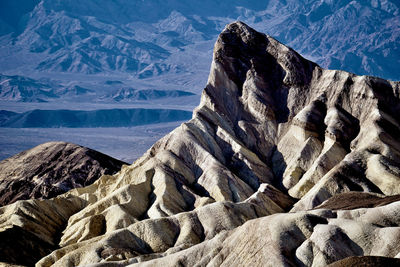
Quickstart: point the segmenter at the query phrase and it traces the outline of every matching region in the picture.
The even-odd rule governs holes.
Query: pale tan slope
[[[350,256],[370,255],[392,257],[400,257],[400,219],[399,215],[400,207],[400,201],[382,207],[358,209],[347,211],[334,211],[321,209],[310,211],[302,211],[294,213],[277,214],[249,221],[233,230],[219,234],[214,238],[186,250],[170,254],[166,253],[163,257],[138,264],[136,258],[127,261],[123,265],[132,266],[323,266]],[[97,264],[91,266],[122,266],[115,262],[112,264]]]
[[[308,240],[315,240],[329,247],[328,241],[318,239],[337,234],[347,242],[338,226],[331,225],[330,216],[340,212],[306,212],[336,194],[354,190],[392,195],[400,193],[400,121],[400,91],[398,82],[389,82],[378,78],[356,75],[341,71],[325,70],[303,58],[294,51],[268,36],[257,32],[239,21],[228,25],[218,38],[208,81],[199,105],[194,112],[193,119],[179,127],[156,143],[150,150],[132,165],[123,167],[117,175],[104,176],[88,187],[75,189],[56,199],[61,204],[68,197],[81,199],[84,207],[70,217],[59,240],[60,248],[41,260],[38,266],[72,266],[121,259],[121,265],[138,260],[142,261],[171,254],[164,261],[177,263],[183,257],[182,264],[206,263],[212,260],[211,265],[220,263],[248,265],[256,261],[262,264],[293,263],[293,251],[301,247],[299,259],[307,266],[323,266],[327,261],[310,242],[301,245]],[[296,213],[274,215],[250,221],[233,232],[228,232],[248,220],[290,209]],[[372,234],[379,230],[368,226],[366,240],[383,242]],[[380,249],[375,246],[361,255],[371,255]],[[342,255],[358,253],[351,245]],[[292,208],[293,199],[283,192],[300,199]],[[398,220],[398,214],[392,212],[389,219]],[[381,255],[392,256],[393,251],[388,250]],[[251,211],[256,206],[266,213]],[[315,224],[321,224],[320,230],[314,231]],[[247,250],[245,240],[253,244]],[[206,236],[206,229],[214,234]],[[268,244],[265,251],[260,247]],[[173,253],[190,246],[182,252]],[[394,204],[390,209],[399,209]],[[234,241],[240,245],[235,249]],[[394,228],[393,237],[398,234]]]
[[[280,205],[284,206],[293,204],[293,200],[289,199],[269,185],[263,184],[260,189],[244,202],[235,203],[223,201],[210,204],[190,212],[184,212],[172,216],[138,221],[120,230],[109,231],[100,237],[93,238],[86,241],[85,234],[96,233],[103,227],[102,223],[106,223],[106,217],[99,215],[102,221],[96,229],[87,223],[84,234],[72,228],[68,228],[61,241],[62,248],[55,251],[40,261],[37,266],[72,266],[83,265],[98,262],[116,260],[125,260],[136,257],[136,260],[156,258],[163,252],[172,253],[182,250],[212,238],[221,232],[233,229],[241,225],[248,220],[276,213],[283,213],[284,209],[271,199],[281,199]],[[117,212],[113,212],[113,216],[118,216]]]

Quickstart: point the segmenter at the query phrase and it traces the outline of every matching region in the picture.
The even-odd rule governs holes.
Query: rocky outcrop
[[[368,208],[382,206],[395,202],[400,201],[400,195],[389,196],[385,196],[377,194],[368,193],[362,192],[349,192],[345,193],[341,193],[330,198],[314,209],[319,209],[324,208],[322,209],[343,210],[350,210],[360,208]]]
[[[60,266],[89,264],[94,262],[124,260],[132,259],[138,261],[161,257],[163,253],[170,254],[193,246],[202,242],[213,238],[224,231],[231,230],[241,225],[246,221],[276,213],[284,212],[281,206],[270,198],[270,190],[262,188],[245,201],[237,203],[223,201],[209,204],[189,212],[185,212],[170,216],[143,220],[139,221],[131,216],[129,220],[125,210],[120,207],[114,207],[108,211],[88,218],[84,230],[81,223],[68,227],[64,232],[60,242],[62,248],[53,252],[38,263],[39,266],[48,266],[55,264]],[[96,223],[96,217],[101,223]],[[283,202],[288,198],[282,197]],[[99,227],[90,227],[97,224]]]
[[[18,201],[14,203],[0,208],[0,262],[33,266],[38,260],[59,247],[58,245],[61,233],[67,222],[68,218],[83,208],[86,202],[79,198],[66,197],[68,198],[45,200],[32,200]]]
[[[326,70],[303,58],[294,51],[268,36],[257,32],[241,22],[235,22],[226,27],[216,42],[213,60],[207,85],[203,92],[201,102],[190,121],[185,123],[160,140],[132,165],[123,167],[116,175],[105,175],[87,187],[73,189],[53,200],[61,205],[69,199],[80,201],[76,211],[70,216],[57,241],[59,248],[38,262],[37,266],[72,266],[94,264],[93,266],[123,266],[132,264],[173,266],[180,265],[230,265],[323,266],[350,256],[375,256],[399,257],[400,204],[398,200],[400,175],[400,122],[397,115],[400,111],[400,84],[373,77],[359,76],[341,71]],[[343,203],[328,200],[337,194],[343,194]],[[11,225],[19,225],[1,214],[4,221]],[[31,218],[22,212],[21,217],[29,224]],[[29,201],[19,201],[19,207],[29,206]],[[362,193],[346,194],[351,191],[357,191]]]
[[[208,241],[176,253],[165,253],[163,257],[146,262],[141,262],[139,266],[189,266],[195,263],[199,266],[323,266],[350,256],[373,255],[384,255],[390,257],[399,257],[400,246],[397,241],[400,233],[398,213],[400,203],[396,202],[383,207],[348,211],[334,211],[322,209],[313,211],[281,214],[277,214],[249,221],[234,230],[222,233]],[[138,266],[138,259],[134,258],[124,263],[130,266]],[[119,266],[115,264],[98,264],[92,266]]]
[[[388,258],[389,257],[368,256],[362,256],[358,257],[354,256],[353,257],[349,257],[344,259],[328,265],[330,267],[336,267],[355,266],[382,267],[391,266],[395,266],[400,264],[400,259]]]
[[[113,174],[120,170],[124,162],[112,158],[99,152],[78,145],[62,142],[49,142],[18,154],[0,162],[0,206],[13,203],[18,200],[36,198],[51,198],[66,192],[74,188],[90,185],[101,176],[105,174]]]

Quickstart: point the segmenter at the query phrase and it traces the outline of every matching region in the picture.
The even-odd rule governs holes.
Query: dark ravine
[[[0,233],[16,225],[50,242],[60,247],[37,262],[37,266],[167,266],[311,266],[324,266],[351,256],[381,256],[400,259],[400,200],[400,144],[398,138],[400,131],[400,83],[367,76],[358,76],[342,71],[324,69],[267,35],[257,32],[242,22],[235,22],[226,26],[215,44],[213,60],[208,81],[199,106],[195,110],[191,119],[154,144],[140,159],[113,175],[104,175],[89,186],[74,189],[53,199],[44,201],[22,201],[0,208]],[[31,215],[43,212],[51,205],[61,212],[68,209],[72,200],[75,208],[65,213],[63,219],[57,219],[52,231],[41,232],[42,219],[33,220]],[[55,233],[60,233],[60,238],[54,239]]]
[[[49,244],[30,232],[18,226],[15,226],[0,233],[0,238],[2,241],[0,247],[0,259],[5,262],[12,264],[13,263],[17,263],[21,265],[28,266],[34,266],[34,264],[44,256],[50,253],[58,247],[53,244]]]

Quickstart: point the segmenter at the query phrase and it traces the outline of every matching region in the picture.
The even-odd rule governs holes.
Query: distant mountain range
[[[73,100],[82,98],[84,96],[91,96],[91,101],[110,101],[121,102],[142,101],[189,96],[196,95],[193,93],[180,90],[167,90],[145,89],[140,90],[129,87],[124,87],[122,82],[118,81],[107,81],[105,86],[113,90],[111,93],[101,92],[97,92],[92,89],[85,88],[75,84],[64,84],[55,80],[43,79],[38,80],[22,76],[16,75],[12,76],[0,75],[0,100],[26,102],[46,102],[59,99],[69,99]]]
[[[143,90],[137,90],[132,88],[126,87],[117,90],[109,95],[105,96],[106,99],[111,98],[117,102],[126,101],[131,101],[150,100],[164,98],[179,97],[195,95],[193,93],[179,90],[157,90],[153,89]]]
[[[22,76],[14,75],[16,76],[10,76],[0,75],[0,99],[5,100],[15,101],[30,102],[44,102],[44,99],[55,98],[57,97],[54,90],[51,85],[43,82]]]
[[[0,110],[0,127],[21,128],[34,128],[77,127],[126,127],[149,124],[176,121],[183,120],[187,120],[191,118],[193,112],[181,110],[159,109],[138,109],[117,109],[95,110],[88,111],[80,110],[34,110],[22,113],[18,113]]]
[[[169,0],[165,1],[91,0],[82,1],[70,0],[9,0],[0,2],[0,72],[6,75],[18,75],[38,79],[45,77],[52,79],[66,73],[73,75],[61,79],[82,81],[87,74],[100,76],[109,75],[116,77],[116,81],[129,81],[128,86],[133,87],[144,82],[152,89],[170,89],[200,92],[206,80],[211,60],[211,51],[217,35],[228,22],[242,20],[257,29],[267,33],[294,48],[323,67],[346,70],[358,74],[376,75],[395,80],[400,80],[400,68],[392,67],[400,65],[400,2],[391,0],[351,1],[312,0],[226,1],[185,1]],[[45,97],[53,97],[47,87],[36,84],[31,97],[24,97],[17,85],[2,99],[24,101],[39,101]],[[32,82],[27,77],[19,82]]]

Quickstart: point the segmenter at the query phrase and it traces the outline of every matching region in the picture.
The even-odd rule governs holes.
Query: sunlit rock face
[[[21,201],[0,209],[0,228],[3,232],[17,226],[58,248],[37,262],[37,266],[76,266],[80,265],[105,266],[145,265],[186,266],[253,265],[274,266],[324,266],[347,257],[370,255],[392,257],[400,257],[400,246],[397,241],[400,236],[400,203],[395,195],[399,194],[400,170],[400,92],[399,83],[368,76],[357,76],[347,72],[322,69],[316,64],[306,60],[290,48],[240,22],[236,22],[226,26],[216,42],[210,74],[199,105],[194,111],[192,120],[185,123],[160,140],[132,165],[123,167],[116,175],[104,175],[90,186],[74,189],[54,199],[45,201]],[[43,233],[38,229],[42,220],[37,218],[38,225],[32,227],[32,216],[46,209],[46,205],[57,205],[55,209],[65,210],[72,201],[75,208],[61,219],[54,222],[54,230]],[[332,197],[339,195],[355,204],[349,208],[346,202],[336,205],[328,200]],[[361,192],[350,196],[345,194],[351,191]],[[19,215],[9,219],[10,213]],[[35,202],[35,209],[29,208]]]

